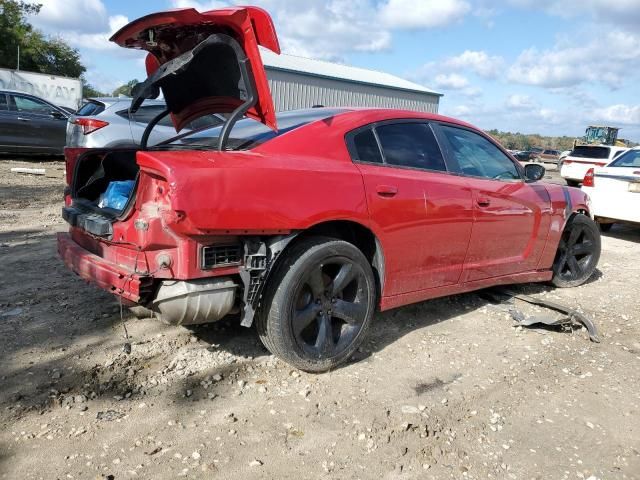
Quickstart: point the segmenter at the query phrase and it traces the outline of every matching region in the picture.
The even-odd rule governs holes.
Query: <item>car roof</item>
[[[18,94],[25,95],[40,99],[43,101],[53,105],[55,105],[50,101],[46,99],[32,93],[17,90],[11,89],[0,89],[0,93],[5,93]]]
[[[89,97],[85,98],[86,101],[94,103],[101,103],[109,105],[117,103],[126,103],[130,104],[134,100],[130,97],[123,97]],[[163,105],[166,103],[162,100],[146,100],[143,102],[147,105]]]
[[[420,119],[424,120],[449,123],[479,131],[480,129],[464,121],[436,113],[421,112],[410,110],[382,108],[358,107],[323,107],[326,108],[342,108],[344,111],[337,113],[336,116],[352,116],[354,120],[361,121],[363,126],[369,123],[396,119],[400,120],[405,119]]]

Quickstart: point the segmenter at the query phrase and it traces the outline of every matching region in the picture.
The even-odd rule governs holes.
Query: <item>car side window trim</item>
[[[459,176],[481,179],[505,182],[506,183],[516,181],[520,181],[525,182],[524,169],[518,161],[514,161],[504,148],[492,139],[473,129],[468,127],[452,123],[439,121],[430,123],[438,142],[441,146],[441,150],[445,159],[446,164],[454,166],[449,173]],[[495,146],[508,159],[512,162],[520,176],[520,179],[493,179],[483,176],[473,175],[463,172],[453,153],[452,148],[448,140],[440,128],[441,126],[455,128],[469,132],[480,136]]]
[[[450,167],[437,135],[435,131],[432,127],[432,121],[425,119],[414,118],[404,119],[389,119],[371,123],[357,128],[348,132],[345,136],[346,145],[352,161],[355,163],[391,168],[445,174],[456,174]],[[442,156],[446,170],[429,169],[420,167],[416,167],[392,164],[388,164],[376,128],[387,125],[407,124],[405,123],[417,123],[426,125],[432,132],[438,148]],[[371,130],[376,141],[382,162],[373,162],[362,160],[359,158],[354,140],[357,135],[361,132]]]

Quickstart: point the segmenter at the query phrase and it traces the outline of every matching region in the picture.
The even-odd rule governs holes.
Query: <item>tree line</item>
[[[82,79],[83,87],[83,97],[92,97],[123,94],[130,95],[132,86],[138,81],[133,80],[119,87],[112,92],[103,92],[95,88],[87,82],[84,76],[86,69],[81,60],[79,51],[69,45],[61,38],[46,35],[33,27],[29,21],[29,17],[39,14],[42,5],[21,0],[0,0],[0,68],[17,69],[43,74],[64,76]]]
[[[537,134],[528,134],[505,132],[494,129],[486,132],[502,144],[506,149],[513,150],[529,150],[534,147],[538,147],[563,151],[572,149],[575,137],[561,136],[544,136]]]

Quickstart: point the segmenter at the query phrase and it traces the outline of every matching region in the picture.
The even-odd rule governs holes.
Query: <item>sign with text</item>
[[[15,90],[31,94],[44,99],[56,105],[68,107],[74,109],[79,108],[82,97],[82,85],[79,79],[28,72],[5,69],[0,69],[0,89],[11,90]]]

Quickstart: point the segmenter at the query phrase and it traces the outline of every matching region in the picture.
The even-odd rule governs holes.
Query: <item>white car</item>
[[[576,147],[561,161],[560,174],[566,181],[569,186],[579,186],[588,170],[597,167],[603,167],[607,165],[619,155],[628,150],[627,148],[621,147],[601,145],[582,145]]]
[[[614,223],[619,222],[640,224],[640,147],[636,147],[627,151],[605,167],[589,169],[583,180],[582,190],[589,195],[591,202],[591,211],[603,231],[609,230]]]

